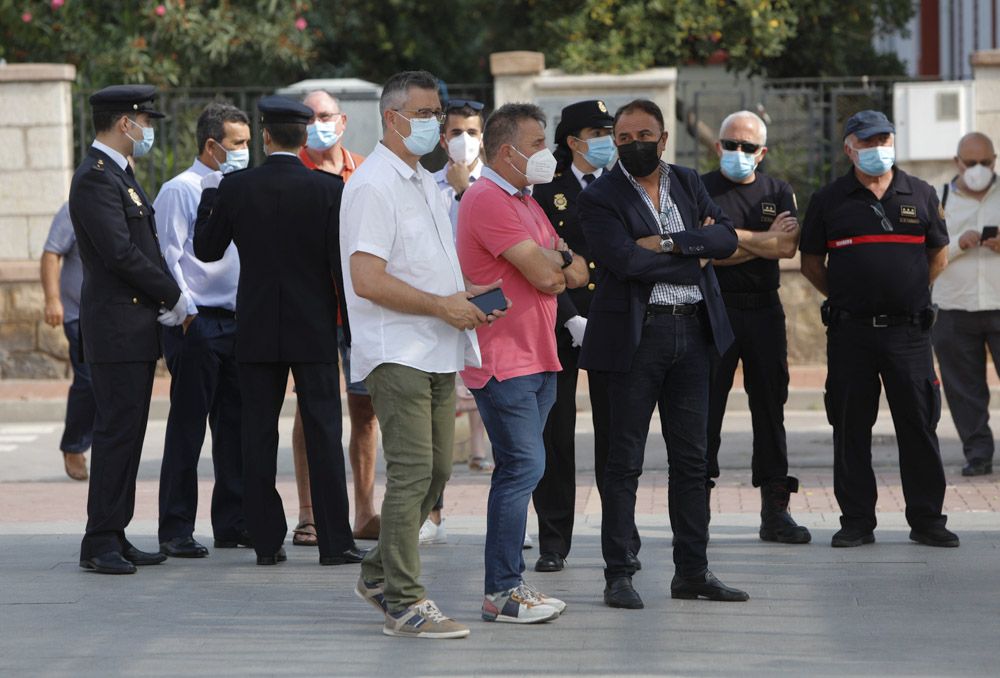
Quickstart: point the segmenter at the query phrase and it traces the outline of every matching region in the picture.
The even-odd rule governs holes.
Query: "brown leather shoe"
[[[89,477],[85,455],[81,453],[64,453],[64,465],[66,473],[72,479],[79,481],[86,481]]]

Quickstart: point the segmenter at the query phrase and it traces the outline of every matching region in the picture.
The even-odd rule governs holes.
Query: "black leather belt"
[[[658,304],[648,304],[646,308],[647,315],[659,315],[690,316],[697,315],[703,308],[703,303],[695,304],[664,305]]]
[[[857,315],[842,311],[837,311],[834,317],[838,320],[847,320],[868,326],[875,327],[891,327],[909,325],[921,325],[922,319],[921,314],[905,315],[890,315],[886,314],[878,315]]]
[[[722,296],[725,304],[728,307],[740,310],[754,310],[773,307],[781,304],[780,299],[777,289],[763,292],[722,292]]]
[[[232,319],[236,317],[236,315],[234,311],[228,309],[217,307],[201,306],[197,306],[198,312],[202,316],[207,317],[227,319]]]

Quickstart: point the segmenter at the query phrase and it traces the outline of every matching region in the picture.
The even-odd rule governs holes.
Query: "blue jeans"
[[[510,379],[500,382],[493,378],[480,389],[471,389],[493,448],[495,464],[488,501],[487,528],[485,551],[485,594],[503,592],[520,584],[525,567],[522,550],[526,526],[528,505],[533,491],[545,472],[545,450],[542,433],[550,410],[555,400],[555,372],[544,372]]]
[[[83,453],[91,447],[96,409],[92,387],[90,369],[89,365],[81,360],[80,333],[80,320],[64,322],[64,332],[69,344],[69,355],[73,372],[73,380],[68,394],[64,430],[60,444],[61,451],[67,453]]]

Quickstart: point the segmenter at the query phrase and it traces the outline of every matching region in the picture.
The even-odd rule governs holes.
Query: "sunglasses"
[[[763,145],[726,139],[721,139],[720,143],[723,149],[727,151],[733,151],[740,150],[745,153],[750,154],[756,154]]]
[[[870,204],[871,209],[880,217],[881,225],[884,231],[891,232],[894,230],[892,224],[888,219],[881,204],[880,203]]]
[[[971,168],[977,165],[981,165],[985,167],[989,167],[992,163],[994,159],[972,160],[967,161],[966,159],[959,158],[960,163],[967,168]]]
[[[467,107],[476,112],[481,112],[484,108],[484,104],[477,101],[465,99],[450,99],[447,104],[446,108],[446,112]]]

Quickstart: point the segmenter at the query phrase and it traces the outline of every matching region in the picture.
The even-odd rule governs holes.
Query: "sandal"
[[[470,457],[468,462],[468,466],[472,471],[485,473],[493,471],[495,467],[494,463],[486,458]]]
[[[293,537],[292,544],[298,546],[318,546],[318,537],[315,528],[314,522],[302,521],[293,529]]]

